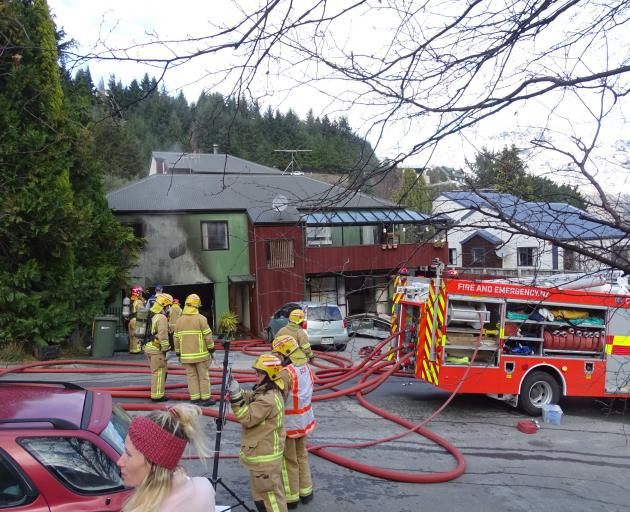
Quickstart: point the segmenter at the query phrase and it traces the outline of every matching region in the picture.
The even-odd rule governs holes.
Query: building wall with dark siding
[[[475,267],[498,268],[502,268],[502,259],[496,256],[496,246],[481,236],[475,236],[462,245],[461,243],[462,257],[462,267]],[[483,258],[474,262],[473,254],[473,248],[478,248],[483,249]]]
[[[433,258],[438,258],[442,261],[448,261],[448,251],[447,247],[437,248],[430,243],[419,245],[413,244],[398,244],[396,249],[383,249],[381,245],[365,245],[334,247],[305,247],[305,274],[316,274],[334,272],[348,272],[380,269],[385,270],[396,269],[402,266],[414,268],[430,265]]]
[[[287,302],[304,299],[305,284],[302,227],[293,225],[263,226],[253,226],[249,223],[250,259],[250,273],[257,279],[252,295],[252,331],[260,333],[267,324],[270,317],[278,307]],[[276,239],[293,239],[294,263],[293,268],[271,269],[267,268],[265,241]]]

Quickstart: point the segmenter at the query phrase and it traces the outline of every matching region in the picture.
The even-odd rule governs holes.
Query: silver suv
[[[304,311],[305,317],[302,327],[306,331],[310,344],[314,346],[331,347],[341,351],[345,350],[349,339],[347,323],[338,305],[313,302],[292,302],[284,305],[275,312],[264,331],[265,337],[268,341],[272,341],[277,332],[288,323],[289,313],[295,309],[300,309]]]

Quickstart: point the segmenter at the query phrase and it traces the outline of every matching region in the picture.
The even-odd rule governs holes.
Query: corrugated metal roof
[[[371,210],[354,210],[332,211],[309,213],[304,215],[303,219],[307,225],[347,225],[372,224],[380,222],[403,223],[420,223],[425,222],[431,217],[411,210],[395,209],[373,209]]]
[[[209,173],[230,174],[234,173],[243,174],[282,174],[281,170],[259,164],[226,154],[189,153],[181,152],[171,152],[153,151],[152,158],[158,161],[164,162],[167,171],[170,175],[170,170],[181,171],[187,170],[197,173]]]
[[[444,197],[457,202],[466,208],[478,209],[500,210],[502,214],[536,233],[549,235],[559,240],[617,238],[622,238],[626,235],[619,230],[596,221],[586,212],[565,203],[529,202],[512,195],[492,192],[455,191],[442,193]]]
[[[298,210],[319,211],[357,209],[367,216],[366,208],[397,208],[394,203],[313,179],[306,176],[284,175],[280,173],[267,174],[198,174],[152,175],[107,194],[109,207],[115,212],[143,212],[162,213],[171,212],[246,211],[253,223],[298,223],[302,216]],[[281,212],[273,208],[273,200],[280,195],[286,197],[286,208]]]

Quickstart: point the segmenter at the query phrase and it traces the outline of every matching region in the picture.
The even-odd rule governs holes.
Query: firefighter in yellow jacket
[[[212,337],[212,332],[205,317],[198,312],[202,302],[197,294],[191,294],[186,298],[181,317],[176,321],[174,336],[174,349],[186,371],[190,400],[194,403],[203,406],[213,406],[216,402],[211,396],[211,392],[208,371],[214,349],[214,343]]]
[[[173,303],[170,309],[168,317],[169,323],[169,341],[172,349],[174,349],[174,336],[175,328],[177,321],[182,315],[182,308],[180,307],[180,303],[178,299],[174,298]]]
[[[286,512],[287,508],[281,478],[281,467],[285,440],[284,423],[284,405],[281,391],[284,387],[284,383],[280,376],[282,369],[281,361],[273,354],[262,354],[255,361],[252,367],[256,370],[256,383],[251,392],[243,392],[235,379],[231,380],[228,387],[232,409],[238,421],[242,426],[240,461],[249,470],[251,491],[258,512]]]
[[[139,340],[136,334],[136,326],[137,322],[136,317],[138,310],[143,308],[145,303],[142,296],[143,290],[141,286],[134,286],[131,290],[131,295],[130,300],[132,305],[131,310],[131,318],[128,324],[129,348],[129,353],[135,354],[139,354],[142,352]]]
[[[151,320],[151,328],[149,340],[144,347],[144,351],[148,356],[152,375],[151,382],[151,400],[154,402],[162,402],[167,400],[165,393],[165,384],[167,372],[166,361],[166,354],[170,348],[168,338],[168,321],[166,315],[167,309],[172,303],[172,296],[165,293],[159,293],[149,311],[153,314]]]
[[[313,487],[307,449],[307,436],[315,429],[316,423],[311,403],[314,384],[314,377],[305,357],[295,339],[290,336],[282,335],[275,338],[272,343],[272,352],[280,357],[284,369],[281,374],[284,381],[290,380],[292,388],[285,399],[285,429],[286,435],[282,473],[282,477],[287,505],[289,509],[296,508],[300,502],[307,503],[313,499]]]
[[[305,318],[303,310],[299,309],[296,309],[290,312],[288,324],[276,332],[276,337],[286,335],[293,337],[297,342],[303,353],[309,360],[313,359],[314,355],[309,342],[307,333],[300,327]]]

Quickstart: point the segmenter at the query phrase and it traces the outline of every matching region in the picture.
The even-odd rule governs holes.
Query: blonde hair
[[[202,410],[197,406],[190,404],[180,404],[165,410],[156,410],[149,413],[147,417],[175,436],[185,439],[191,444],[200,458],[205,459],[210,453],[201,429],[199,419]],[[150,467],[149,472],[123,507],[122,512],[140,511],[145,512],[155,512],[171,492],[174,475],[180,468],[172,470],[159,466],[147,460]]]

